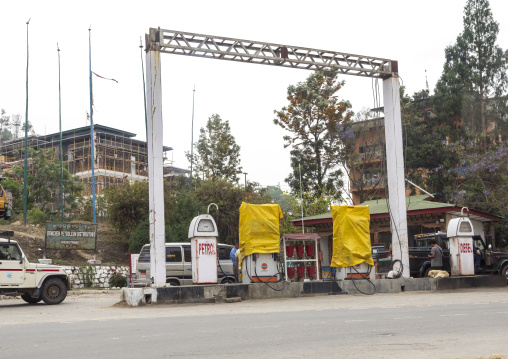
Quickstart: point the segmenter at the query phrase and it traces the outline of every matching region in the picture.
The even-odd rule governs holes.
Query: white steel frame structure
[[[405,202],[404,164],[402,148],[402,132],[397,61],[375,57],[286,45],[161,29],[150,28],[149,33],[145,35],[146,67],[146,77],[149,82],[147,89],[148,138],[149,158],[150,218],[151,270],[155,287],[165,287],[164,211],[163,196],[158,194],[162,193],[162,94],[160,52],[164,53],[284,67],[311,70],[335,69],[341,74],[382,79],[385,114],[385,128],[389,202],[391,216],[392,250],[393,258],[402,260],[402,277],[409,278],[408,240],[407,235],[407,216]]]

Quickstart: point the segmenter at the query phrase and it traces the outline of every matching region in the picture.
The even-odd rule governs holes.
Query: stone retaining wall
[[[83,267],[69,266],[62,266],[71,279],[71,288],[85,288],[87,283],[94,288],[110,288],[110,282],[112,274],[116,273],[125,276],[129,274],[129,266],[87,266]]]

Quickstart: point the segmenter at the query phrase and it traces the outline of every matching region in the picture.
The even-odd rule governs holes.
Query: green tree
[[[317,71],[309,76],[304,82],[289,86],[287,91],[289,104],[278,111],[273,111],[276,115],[274,123],[290,133],[284,136],[284,147],[291,146],[291,164],[293,171],[285,180],[290,186],[294,194],[300,193],[300,171],[302,186],[319,194],[323,189],[327,194],[335,193],[337,187],[342,187],[341,177],[343,172],[337,162],[337,158],[341,150],[341,142],[339,138],[339,124],[349,120],[352,115],[349,102],[338,100],[336,93],[345,83],[337,80],[337,71]]]
[[[60,160],[56,157],[53,149],[48,150],[42,149],[37,150],[29,148],[28,156],[30,160],[27,177],[27,209],[31,209],[35,206],[46,214],[55,209],[60,209]],[[63,176],[63,184],[65,213],[70,213],[79,207],[81,199],[81,191],[84,189],[82,184],[76,182],[70,173],[64,167]],[[19,166],[15,166],[12,171],[11,180],[4,182],[5,189],[13,194],[13,208],[15,212],[23,212],[23,195],[22,186],[24,175],[23,167]]]
[[[282,210],[288,209],[285,202],[284,193],[280,187],[281,186],[267,186],[266,188],[268,192],[272,199],[272,203],[276,203],[280,205]]]
[[[296,196],[289,193],[283,193],[283,196],[286,206],[283,210],[284,217],[281,221],[280,228],[281,235],[289,233],[301,233],[302,229],[299,227],[295,227],[292,222],[299,219],[307,217],[326,213],[331,211],[331,205],[337,201],[334,198],[328,195],[323,191],[317,194],[311,191],[305,191],[300,198],[300,196]],[[313,228],[305,228],[305,233],[313,232]]]
[[[10,116],[5,115],[6,111],[2,108],[0,111],[0,145],[1,145],[3,141],[12,138],[12,134],[9,130],[10,124],[11,126],[10,120]]]
[[[195,190],[196,195],[205,206],[215,202],[218,206],[218,211],[212,214],[216,220],[219,231],[219,240],[224,243],[234,244],[239,238],[238,234],[239,226],[239,209],[243,201],[250,203],[257,204],[270,203],[271,199],[267,192],[255,186],[247,185],[248,193],[241,187],[224,179],[214,181],[210,180],[201,181]],[[246,196],[248,200],[245,200]]]
[[[200,214],[207,213],[208,204],[214,203],[218,205],[218,210],[210,206],[210,213],[217,223],[220,242],[234,244],[238,239],[239,209],[246,196],[245,189],[223,178],[219,178],[215,180],[196,180],[192,189],[184,179],[164,183],[164,192],[165,222],[166,241],[170,242],[177,241],[184,242],[188,241],[188,230],[192,219]],[[107,204],[107,219],[112,226],[129,238],[130,251],[137,251],[141,246],[149,241],[148,206],[148,187],[145,181],[139,183],[111,186],[107,190],[105,196]],[[249,183],[247,197],[249,203],[269,203],[271,199],[266,190],[253,183]]]
[[[405,166],[408,179],[432,193],[436,194],[438,199],[445,201],[450,199],[445,188],[456,181],[457,173],[447,169],[455,167],[459,161],[457,152],[452,150],[450,136],[454,131],[455,127],[450,127],[449,122],[443,120],[443,117],[438,117],[431,111],[434,98],[430,96],[428,89],[417,92],[411,97],[404,93],[404,88],[401,88],[401,104]],[[410,187],[412,192],[416,191],[415,187]]]
[[[240,146],[236,144],[234,136],[231,133],[229,122],[221,119],[219,115],[215,114],[209,118],[205,128],[201,128],[198,142],[194,144],[195,151],[193,158],[194,169],[198,177],[209,179],[225,178],[235,182],[239,181],[237,175],[243,171],[240,165]],[[189,152],[186,152],[187,159],[191,162],[191,156]]]
[[[502,217],[502,221],[496,225],[496,240],[498,244],[507,246],[508,242],[508,237],[505,232],[508,228],[508,211],[505,206],[508,201],[508,167],[508,148],[504,143],[494,148],[490,148],[481,153],[470,151],[464,146],[456,146],[455,150],[459,155],[460,161],[458,166],[447,170],[453,173],[455,180],[445,187],[446,194],[450,198],[452,203],[479,210]]]
[[[104,198],[107,209],[107,220],[110,225],[118,231],[129,236],[142,220],[148,220],[149,205],[148,200],[148,184],[145,182],[135,182],[131,184],[127,182],[123,185],[111,186],[106,187],[104,193]]]
[[[457,125],[462,123],[467,128],[469,134],[477,138],[479,133],[484,150],[487,142],[487,129],[493,124],[490,134],[506,134],[508,130],[508,112],[506,99],[508,88],[508,51],[503,51],[496,43],[499,30],[499,25],[494,19],[488,0],[468,0],[464,10],[463,22],[464,26],[463,32],[458,36],[455,44],[446,48],[446,60],[441,78],[436,86],[436,107],[439,113],[445,115]]]

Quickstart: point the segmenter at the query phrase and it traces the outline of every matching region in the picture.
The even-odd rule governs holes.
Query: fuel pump
[[[469,215],[469,211],[465,206],[461,211],[461,217],[450,219],[447,229],[447,237],[449,238],[450,250],[450,258],[451,276],[461,276],[474,275],[474,264],[473,241],[473,234],[474,236],[473,226],[469,218],[464,216],[464,210],[467,210]]]
[[[282,212],[279,205],[269,204],[253,205],[255,204],[242,203],[240,210],[239,233],[239,243],[242,259],[240,264],[241,268],[241,279],[242,283],[266,282],[276,282],[280,280],[279,267],[278,269],[280,247],[279,230],[279,219],[282,218]]]
[[[208,213],[195,217],[191,222],[189,228],[188,237],[191,241],[191,250],[192,278],[193,284],[217,283],[217,242],[218,232],[216,224],[213,218],[209,213],[210,206],[213,205],[218,208],[216,204],[213,203],[208,206]]]
[[[368,206],[354,206],[343,205],[339,206],[332,206],[333,230],[333,249],[331,266],[336,268],[336,279],[367,279],[374,264],[371,251],[370,234],[370,216]]]

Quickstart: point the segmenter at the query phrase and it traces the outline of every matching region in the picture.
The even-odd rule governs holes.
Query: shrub
[[[47,220],[47,214],[43,212],[43,211],[36,207],[33,208],[27,211],[27,214],[28,220],[34,224],[45,224]]]
[[[110,287],[126,287],[127,285],[127,278],[113,270],[110,278]]]

